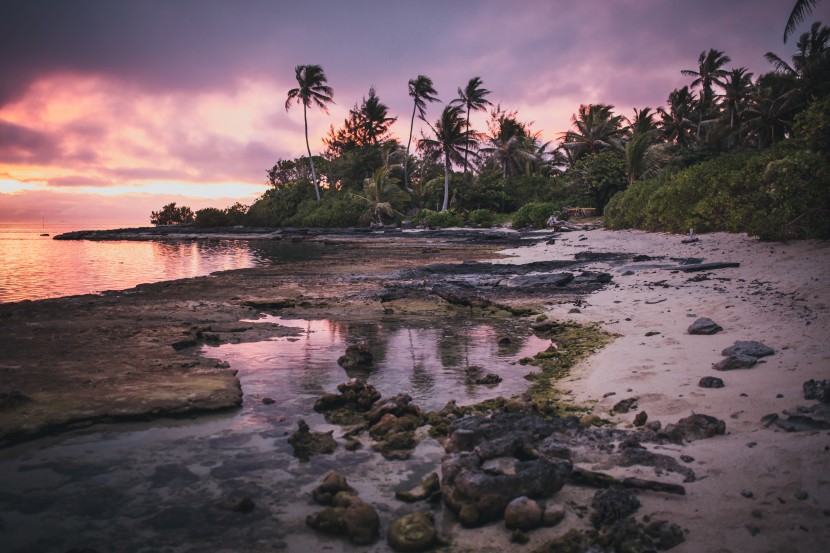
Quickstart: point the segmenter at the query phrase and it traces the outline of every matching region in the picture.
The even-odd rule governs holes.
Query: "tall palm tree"
[[[723,82],[723,92],[720,96],[723,100],[726,106],[729,117],[729,124],[730,128],[734,128],[741,112],[745,106],[752,92],[753,85],[752,78],[753,74],[743,67],[741,67],[728,72]]]
[[[623,116],[613,114],[613,106],[602,104],[579,105],[578,113],[573,115],[571,119],[574,129],[559,134],[563,141],[562,146],[572,152],[575,160],[583,155],[596,153],[612,146],[611,139],[620,136],[623,132],[622,123],[624,119]]]
[[[414,121],[416,113],[418,113],[419,118],[425,121],[426,102],[441,102],[437,97],[437,92],[434,88],[432,79],[424,75],[419,75],[414,79],[408,81],[409,94],[413,99],[414,105],[411,120],[410,133],[404,160],[404,182],[406,190],[410,190],[408,168],[409,153],[414,127]]]
[[[632,119],[624,118],[629,124],[628,130],[631,135],[642,135],[653,130],[657,130],[657,124],[654,119],[656,115],[649,106],[639,110],[634,107],[634,116]]]
[[[698,61],[698,70],[682,69],[681,75],[695,77],[691,84],[691,87],[701,86],[699,106],[697,135],[699,138],[703,123],[704,117],[708,115],[713,106],[714,94],[713,85],[723,86],[722,79],[727,72],[722,67],[732,60],[722,52],[715,49],[701,52]]]
[[[396,117],[388,117],[389,107],[382,103],[376,93],[374,86],[370,86],[368,98],[364,98],[361,106],[355,113],[363,143],[379,146],[381,139],[385,139],[390,127],[397,119]]]
[[[534,137],[530,136],[525,125],[516,119],[516,112],[503,112],[499,104],[491,113],[491,119],[488,125],[490,133],[487,137],[487,146],[480,150],[486,154],[501,168],[503,178],[519,174],[524,171],[527,163],[535,160],[534,151],[536,147]]]
[[[327,79],[320,65],[298,65],[295,69],[295,75],[299,86],[288,91],[285,107],[286,111],[290,108],[291,104],[296,102],[303,105],[305,137],[316,198],[320,201],[320,195],[313,158],[311,153],[308,136],[307,109],[313,105],[321,109],[324,113],[328,113],[327,104],[334,102],[332,88],[326,85]]]
[[[806,17],[808,14],[812,13],[812,9],[820,3],[820,0],[796,0],[795,4],[788,19],[784,33],[783,41],[786,43],[788,37],[795,29]]]
[[[419,142],[419,147],[429,155],[439,158],[443,155],[444,171],[444,195],[441,213],[447,210],[449,202],[449,176],[452,163],[462,164],[466,167],[467,154],[476,147],[476,141],[471,130],[466,127],[462,114],[462,110],[460,106],[450,104],[445,107],[440,117],[433,126],[428,124],[434,135],[434,138],[422,138]]]
[[[466,86],[458,89],[458,93],[459,97],[451,102],[451,104],[466,107],[466,130],[470,132],[470,115],[471,111],[476,111],[485,110],[487,106],[491,106],[493,104],[485,97],[492,92],[484,88],[482,79],[478,76],[469,80]],[[464,174],[464,180],[466,183],[466,175],[468,166],[466,153],[465,153],[463,170]]]

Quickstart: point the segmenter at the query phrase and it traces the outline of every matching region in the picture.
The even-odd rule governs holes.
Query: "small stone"
[[[725,386],[723,380],[717,377],[709,376],[704,376],[699,381],[698,386],[704,388],[721,388]]]
[[[507,346],[505,345],[509,345],[513,342],[512,341],[510,337],[502,337],[498,339],[498,345]]]
[[[656,331],[649,331],[644,335],[647,337],[649,337],[661,334],[660,332]]]
[[[530,540],[529,536],[524,532],[516,528],[510,535],[510,539],[511,543],[515,543],[523,545],[528,543]]]
[[[736,341],[734,345],[724,349],[721,354],[725,356],[740,355],[746,355],[757,358],[768,356],[774,354],[774,349],[771,348],[762,343],[755,341]]]
[[[748,499],[753,499],[755,498],[755,494],[751,491],[747,490],[740,491],[742,496]]]
[[[581,310],[579,308],[573,307],[575,308],[571,308],[568,312],[570,314],[576,314],[581,313]]]
[[[754,537],[755,536],[761,532],[761,528],[757,526],[753,525],[747,525],[746,528],[750,534],[750,535]]]
[[[640,427],[646,424],[648,417],[647,413],[644,411],[642,411],[636,415],[634,421],[634,426],[636,427]]]
[[[712,335],[723,330],[722,327],[710,319],[705,317],[699,318],[688,327],[687,332],[693,335]]]
[[[779,393],[779,394],[776,395],[776,398],[779,399],[784,398],[784,395]]]
[[[217,502],[217,506],[223,509],[246,514],[250,512],[255,508],[255,504],[253,500],[247,497],[242,497],[232,496],[228,498]]]
[[[695,458],[684,454],[685,455],[680,455],[680,459],[684,462],[689,463],[691,463],[695,461]]]
[[[505,526],[509,529],[518,529],[524,531],[532,530],[541,526],[543,517],[542,509],[536,501],[524,496],[512,500],[507,506],[504,513]]]
[[[565,518],[565,510],[563,506],[551,503],[546,506],[543,513],[542,524],[547,527],[553,527],[560,523]]]
[[[265,405],[271,405],[277,402],[273,399],[269,397],[264,397],[266,398],[262,398],[261,402]]]
[[[794,497],[799,500],[803,501],[809,498],[809,493],[803,490],[799,490],[795,492]]]
[[[646,422],[645,428],[649,430],[654,432],[658,432],[662,427],[662,425],[660,421],[652,421],[647,423]]]

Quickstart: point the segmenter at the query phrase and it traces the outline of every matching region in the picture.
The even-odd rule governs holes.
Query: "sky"
[[[547,140],[556,142],[580,104],[601,103],[615,105],[615,112],[631,117],[634,108],[663,106],[670,91],[691,83],[679,70],[696,69],[699,53],[714,47],[732,58],[728,67],[746,67],[757,76],[771,69],[762,55],[770,50],[787,60],[795,51],[796,38],[816,20],[830,25],[830,1],[822,2],[784,45],[783,28],[795,0],[416,0],[300,0],[0,0],[0,222],[48,220],[82,222],[113,221],[149,224],[149,213],[172,201],[193,208],[226,207],[238,201],[249,205],[268,188],[265,173],[278,160],[305,155],[302,106],[285,111],[286,92],[295,86],[294,67],[301,64],[321,64],[337,102],[328,112],[309,111],[309,137],[313,154],[322,153],[329,126],[339,127],[372,86],[397,120],[391,132],[405,143],[412,109],[406,82],[420,74],[431,77],[444,104],[472,77],[480,76],[492,100],[532,125]],[[486,113],[473,115],[472,126],[485,131]],[[433,122],[440,114],[440,104],[431,104],[426,118]]]

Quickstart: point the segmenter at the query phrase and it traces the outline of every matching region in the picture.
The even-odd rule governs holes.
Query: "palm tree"
[[[758,149],[762,149],[784,139],[792,125],[794,116],[802,105],[798,98],[797,89],[791,88],[789,84],[778,75],[774,73],[770,73],[759,78],[754,90],[749,106],[745,110],[744,115],[748,131]]]
[[[670,152],[670,144],[658,141],[659,132],[656,128],[648,130],[637,130],[625,141],[615,140],[615,145],[624,155],[629,186],[638,179],[656,176],[662,168],[674,161],[674,157]]]
[[[749,99],[753,89],[752,74],[744,66],[736,69],[732,69],[726,76],[723,83],[723,92],[720,96],[723,100],[726,106],[729,117],[729,127],[734,128],[739,118],[740,114],[745,107]]]
[[[410,198],[398,185],[399,180],[388,176],[392,170],[400,167],[400,164],[392,163],[392,158],[401,151],[396,149],[388,153],[382,148],[381,156],[385,162],[376,170],[371,177],[364,179],[363,195],[352,195],[367,205],[367,209],[361,217],[360,222],[365,224],[372,223],[383,225],[385,219],[390,219],[401,212],[397,209]]]
[[[298,65],[295,69],[295,75],[299,86],[288,91],[285,107],[286,112],[294,102],[303,104],[305,137],[311,169],[314,188],[317,200],[321,199],[315,171],[314,163],[309,144],[308,136],[307,109],[313,105],[321,109],[324,113],[328,113],[327,104],[333,103],[333,90],[325,84],[327,79],[320,65]]]
[[[657,109],[662,119],[658,125],[666,140],[673,141],[679,146],[688,146],[693,138],[691,130],[696,125],[691,119],[692,115],[696,108],[696,102],[688,87],[684,86],[680,89],[676,89],[670,93],[667,100],[668,110],[661,107]]]
[[[681,75],[695,77],[691,84],[692,87],[701,86],[699,106],[697,135],[699,138],[704,118],[712,107],[714,97],[713,84],[723,86],[722,79],[727,72],[722,67],[732,60],[722,52],[715,49],[701,52],[698,62],[698,70],[681,70]]]
[[[571,119],[575,129],[560,133],[563,142],[562,146],[572,152],[574,159],[577,159],[583,155],[596,153],[612,146],[611,139],[619,136],[623,133],[622,124],[624,118],[620,115],[614,115],[612,111],[614,106],[602,104],[579,105],[578,113],[573,115]]]
[[[471,130],[466,127],[460,106],[450,104],[445,107],[440,117],[433,126],[428,124],[436,138],[422,138],[419,142],[419,148],[423,149],[426,154],[438,158],[443,156],[444,168],[444,196],[441,212],[447,211],[449,200],[449,176],[452,163],[462,164],[466,167],[467,154],[476,146],[476,141]]]
[[[527,163],[535,160],[534,152],[536,145],[533,137],[529,135],[526,126],[516,119],[516,112],[509,112],[503,111],[500,105],[491,111],[491,118],[488,123],[489,133],[487,137],[488,146],[480,150],[485,153],[501,168],[503,178],[519,174],[524,171]]]
[[[634,116],[632,119],[624,118],[629,124],[628,130],[631,135],[642,135],[653,130],[657,130],[657,124],[654,119],[656,114],[650,107],[646,107],[640,110],[634,107]]]
[[[797,43],[797,53],[792,56],[792,66],[771,51],[765,54],[766,60],[774,66],[775,71],[791,79],[804,95],[805,103],[809,98],[825,95],[828,91],[828,82],[830,82],[830,55],[830,29],[819,22],[814,22],[809,31],[801,34]]]
[[[466,107],[466,130],[470,131],[470,115],[471,111],[476,111],[485,110],[487,106],[491,106],[493,104],[485,97],[492,92],[482,87],[483,81],[478,75],[469,80],[466,86],[458,89],[458,93],[459,97],[450,103],[452,104]],[[464,175],[464,180],[466,183],[466,175],[468,166],[466,153],[465,152],[463,169]]]
[[[370,86],[368,98],[364,98],[361,107],[355,112],[357,120],[359,121],[359,134],[361,135],[363,143],[379,146],[381,139],[385,139],[390,127],[397,119],[396,117],[388,117],[389,107],[382,103],[376,93],[374,86]]]
[[[437,92],[433,86],[433,81],[428,77],[424,75],[419,75],[414,79],[409,80],[408,84],[409,90],[409,94],[414,100],[409,139],[406,150],[406,156],[404,159],[404,169],[405,189],[410,190],[408,170],[408,164],[410,147],[414,128],[414,118],[417,111],[419,118],[425,121],[426,102],[441,102],[436,96]]]
[[[820,0],[796,0],[796,2],[789,17],[785,28],[783,40],[785,44],[788,37],[795,29],[806,17],[810,13],[812,13],[812,9],[820,3]]]

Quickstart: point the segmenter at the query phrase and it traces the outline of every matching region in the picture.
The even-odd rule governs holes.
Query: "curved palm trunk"
[[[304,104],[304,115],[305,137],[309,159],[311,168],[314,190],[315,190],[316,198],[319,202],[320,198],[320,194],[316,177],[316,173],[312,155],[310,149],[308,137],[307,112],[306,106]]]
[[[449,183],[450,161],[449,157],[445,152],[445,166],[444,193],[443,206],[441,210],[442,213],[447,211],[448,207],[449,195]]]
[[[409,140],[407,144],[406,155],[404,162],[404,170],[405,182],[404,180],[405,187],[408,192],[413,192],[409,184],[408,165],[408,160],[412,136],[414,129],[414,121],[417,105],[417,103],[414,103],[411,121]]]
[[[462,182],[466,185],[467,163],[467,158],[469,149],[465,149],[463,176]],[[469,134],[470,126],[469,120],[470,118],[470,107],[468,106],[466,121],[466,129]]]

